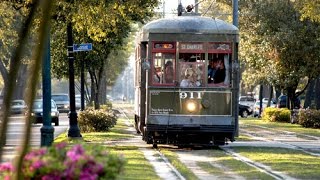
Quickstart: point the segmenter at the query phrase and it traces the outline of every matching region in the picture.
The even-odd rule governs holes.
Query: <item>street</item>
[[[2,160],[5,162],[6,161],[12,160],[13,157],[16,153],[20,144],[23,139],[23,137],[24,131],[23,133],[24,123],[25,117],[22,115],[13,115],[10,119],[8,127],[6,144],[4,148],[3,156]],[[67,130],[69,126],[69,120],[67,116],[67,113],[60,113],[60,125],[58,126],[54,126],[54,124],[52,124],[54,128],[54,138],[56,137]],[[40,129],[42,125],[43,124],[33,124],[32,127],[32,137],[30,141],[30,145],[33,147],[40,147],[41,141],[41,136]]]

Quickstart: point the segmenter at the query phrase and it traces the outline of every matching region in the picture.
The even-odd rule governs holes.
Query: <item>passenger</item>
[[[160,83],[161,77],[160,79],[159,70],[158,69],[160,68],[154,68],[153,75],[153,83]]]
[[[181,81],[180,86],[181,87],[189,87],[190,85],[190,83],[189,76],[185,76],[183,80]]]
[[[180,86],[183,87],[197,87],[201,86],[200,80],[197,79],[198,76],[194,69],[190,67],[186,69],[184,75],[184,79],[181,81]]]
[[[173,83],[173,79],[174,73],[173,65],[172,61],[167,61],[164,68],[165,72],[164,71],[165,83]]]
[[[209,65],[208,66],[208,83],[213,83],[214,81],[214,77],[217,70],[217,62],[219,61],[215,61],[211,60]]]
[[[224,83],[224,82],[226,75],[226,71],[223,60],[219,59],[221,60],[218,60],[216,68],[216,70],[213,80],[214,78],[214,84],[219,84]]]

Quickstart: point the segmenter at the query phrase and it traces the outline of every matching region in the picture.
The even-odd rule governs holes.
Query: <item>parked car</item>
[[[239,104],[251,107],[252,109],[255,103],[255,101],[254,97],[248,96],[240,96],[239,99]]]
[[[82,109],[81,108],[81,96],[82,95],[79,94],[75,95],[75,102],[76,110]]]
[[[60,113],[61,112],[68,112],[70,111],[69,104],[70,106],[70,102],[69,95],[68,94],[64,94],[60,93],[62,94],[52,94],[51,97],[55,102]]]
[[[279,95],[277,106],[279,108],[286,108],[287,106],[286,107],[287,100],[287,96],[285,95],[281,95],[280,97]],[[298,109],[301,108],[301,103],[299,98],[296,98],[294,101],[294,109]]]
[[[14,114],[22,114],[26,111],[27,107],[24,100],[13,100],[11,103],[11,113]]]
[[[253,111],[251,107],[249,106],[244,105],[240,104],[239,105],[239,115],[244,118],[246,118],[253,113]]]
[[[38,123],[43,123],[43,100],[41,99],[36,99],[33,104],[33,106],[31,110],[31,116],[33,119],[35,124]],[[59,112],[56,105],[55,101],[51,100],[51,123],[55,123],[55,126],[59,126]]]

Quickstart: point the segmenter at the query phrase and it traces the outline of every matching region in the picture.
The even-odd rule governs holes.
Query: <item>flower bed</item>
[[[50,147],[46,147],[32,150],[25,155],[23,163],[22,172],[24,176],[24,179],[53,179],[57,180],[62,179],[83,179],[87,180],[102,179],[116,179],[117,175],[120,174],[126,161],[122,156],[118,156],[110,153],[105,150],[104,147],[95,145],[93,146],[80,144],[76,144],[72,146],[67,146],[67,143],[59,143]],[[0,166],[0,179],[10,180],[12,175],[16,172],[12,164],[10,163],[2,163]]]

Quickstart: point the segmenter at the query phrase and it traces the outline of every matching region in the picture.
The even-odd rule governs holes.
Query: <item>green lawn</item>
[[[320,169],[320,156],[314,156],[310,155],[298,150],[288,149],[283,148],[249,147],[234,147],[233,149],[237,152],[246,157],[254,161],[259,162],[271,167],[273,170],[282,172],[292,177],[299,179],[319,179]]]
[[[240,118],[239,123],[241,128],[242,125],[249,126],[261,126],[278,130],[294,132],[300,134],[310,135],[313,136],[320,137],[320,129],[306,128],[302,127],[301,125],[288,123],[276,122],[267,122],[260,119],[254,118]]]

